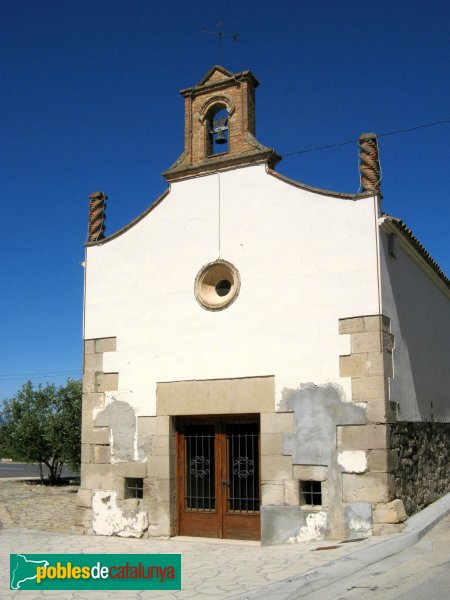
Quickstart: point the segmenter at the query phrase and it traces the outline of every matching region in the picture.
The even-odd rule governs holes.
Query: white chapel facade
[[[417,475],[402,467],[402,449],[413,435],[426,435],[430,444],[448,434],[450,377],[443,368],[450,318],[450,282],[402,222],[382,213],[375,138],[369,134],[361,139],[364,189],[359,195],[325,191],[290,180],[274,170],[281,156],[255,139],[255,92],[258,82],[250,70],[235,74],[216,66],[195,86],[181,91],[185,102],[185,144],[182,156],[163,174],[170,187],[138,218],[118,232],[104,238],[103,214],[106,198],[102,191],[91,195],[89,240],[86,245],[85,276],[82,459],[78,528],[88,533],[137,537],[182,535],[252,539],[268,544],[317,539],[354,539],[401,529],[407,514],[420,508],[411,488]],[[430,496],[423,499],[423,505],[441,495],[440,484],[430,482]],[[414,315],[423,315],[419,336],[415,331]],[[433,351],[423,352],[423,344],[433,344]]]

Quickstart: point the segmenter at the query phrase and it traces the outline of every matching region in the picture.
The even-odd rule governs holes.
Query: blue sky
[[[387,132],[450,118],[449,38],[450,4],[447,0],[362,2],[357,0],[199,1],[88,0],[58,1],[0,0],[1,135],[0,152],[2,279],[0,302],[2,321],[0,336],[0,398],[9,397],[26,381],[63,383],[68,376],[80,376],[81,354],[84,242],[86,238],[89,193],[101,189],[108,194],[107,233],[112,233],[146,209],[167,186],[160,174],[181,154],[183,143],[183,101],[177,90],[196,84],[217,60],[216,39],[200,30],[211,29],[222,19],[225,31],[239,33],[239,41],[224,40],[222,65],[235,72],[250,68],[262,84],[257,91],[257,139],[283,153],[357,138],[363,131]],[[450,273],[449,235],[450,124],[379,139],[383,174],[384,210],[404,219],[442,268]],[[285,157],[277,171],[302,182],[329,189],[356,193],[359,187],[357,145]]]

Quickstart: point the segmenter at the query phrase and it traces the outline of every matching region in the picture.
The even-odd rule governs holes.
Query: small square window
[[[322,496],[321,481],[300,481],[300,505],[317,506],[322,505]]]
[[[125,498],[128,499],[132,498],[137,499],[135,498],[142,499],[143,497],[143,478],[125,478]]]

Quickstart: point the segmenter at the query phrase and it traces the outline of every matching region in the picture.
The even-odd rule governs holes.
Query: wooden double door
[[[255,540],[260,540],[260,437],[259,414],[248,416],[212,416],[179,418],[177,425],[178,511],[179,535]]]

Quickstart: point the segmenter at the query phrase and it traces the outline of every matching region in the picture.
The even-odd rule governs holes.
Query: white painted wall
[[[349,336],[339,336],[337,319],[358,315],[379,314],[377,282],[374,199],[350,200],[329,197],[297,188],[266,173],[264,166],[253,166],[174,183],[168,196],[152,211],[130,229],[108,242],[87,249],[85,339],[117,336],[117,352],[105,355],[105,371],[118,371],[121,397],[134,405],[140,415],[155,414],[156,382],[165,381],[276,375],[277,402],[284,387],[293,388],[304,382],[338,382],[350,398],[350,378],[339,378],[339,360]],[[200,307],[194,296],[194,280],[201,267],[219,257],[219,203],[220,207],[220,257],[234,264],[241,274],[241,288],[237,301],[221,312],[210,312]]]
[[[391,318],[391,330],[395,338],[394,361],[394,376],[390,383],[390,400],[399,403],[398,419],[406,421],[425,421],[434,420],[444,422],[450,422],[450,294],[444,291],[437,282],[433,273],[413,250],[408,250],[408,244],[403,242],[400,234],[396,236],[395,250],[396,258],[389,256],[387,232],[381,227],[382,299],[383,313]]]

